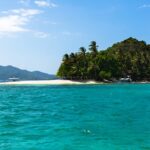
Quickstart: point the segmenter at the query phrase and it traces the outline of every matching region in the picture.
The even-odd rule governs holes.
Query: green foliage
[[[111,77],[111,73],[109,72],[104,71],[100,71],[99,76],[101,79],[110,79]]]
[[[92,41],[90,45],[88,51],[83,47],[80,47],[79,52],[75,53],[71,53],[70,55],[66,54],[64,55],[62,63],[58,71],[57,75],[60,77],[68,79],[81,80],[93,79],[94,80],[102,80],[106,79],[109,80],[118,79],[122,77],[125,77],[129,75],[131,76],[133,80],[137,81],[138,80],[150,80],[150,45],[148,45],[143,41],[139,41],[133,38],[129,38],[121,42],[117,43],[105,50],[98,51],[98,47],[95,41]]]

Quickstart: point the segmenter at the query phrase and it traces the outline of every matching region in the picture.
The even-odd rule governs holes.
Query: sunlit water
[[[0,86],[0,150],[150,150],[150,84],[115,84],[113,85],[90,85],[82,86],[84,85],[76,86]]]

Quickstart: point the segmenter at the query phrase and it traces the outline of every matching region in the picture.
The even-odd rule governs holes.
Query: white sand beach
[[[83,82],[68,80],[59,79],[57,80],[38,80],[24,81],[7,82],[4,82],[0,83],[0,85],[73,85],[88,84],[102,84],[104,83],[93,81],[89,81]]]

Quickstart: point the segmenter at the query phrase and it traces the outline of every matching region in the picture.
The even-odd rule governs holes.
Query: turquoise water
[[[150,150],[150,84],[117,84],[115,85],[90,85],[82,86],[84,85],[76,86],[0,86],[0,150]]]

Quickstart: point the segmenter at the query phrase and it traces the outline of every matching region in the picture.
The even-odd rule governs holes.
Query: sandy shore
[[[0,83],[0,85],[73,85],[88,84],[103,84],[100,82],[93,81],[81,82],[68,80],[64,80],[61,79],[57,80],[41,80],[27,81],[22,81],[10,82],[6,82]]]

